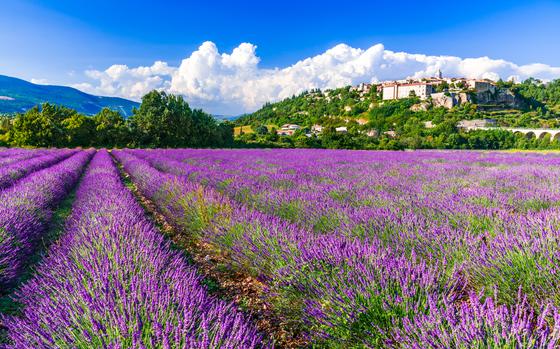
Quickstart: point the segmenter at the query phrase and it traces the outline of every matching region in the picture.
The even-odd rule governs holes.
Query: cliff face
[[[473,102],[473,100],[468,93],[446,93],[442,92],[440,93],[436,93],[431,95],[432,99],[432,103],[434,107],[444,107],[450,109],[455,106],[463,104],[469,102]]]
[[[484,105],[497,107],[510,108],[514,108],[519,109],[525,107],[525,103],[523,99],[510,90],[508,89],[498,89],[494,92],[487,91],[476,94],[476,102],[480,105]]]
[[[520,109],[525,107],[525,103],[523,99],[518,96],[510,90],[506,89],[497,89],[494,91],[490,91],[490,90],[473,94],[461,92],[443,92],[431,94],[431,99],[433,107],[443,107],[449,109],[468,102],[477,104],[483,108],[494,108],[498,109],[505,108],[509,108]]]

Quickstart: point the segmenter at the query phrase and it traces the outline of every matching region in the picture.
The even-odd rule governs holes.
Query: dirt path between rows
[[[305,347],[309,344],[302,333],[293,330],[273,311],[272,307],[267,301],[266,285],[253,277],[231,270],[223,256],[217,255],[211,246],[203,242],[196,242],[189,238],[189,234],[185,234],[168,222],[165,216],[158,211],[157,206],[142,193],[131,179],[117,159],[112,157],[117,165],[122,179],[125,184],[132,192],[145,211],[147,215],[161,231],[171,240],[174,245],[187,253],[187,258],[193,263],[204,278],[204,283],[207,287],[209,292],[222,299],[234,302],[241,310],[250,315],[257,326],[258,330],[271,340],[276,348],[300,348]]]

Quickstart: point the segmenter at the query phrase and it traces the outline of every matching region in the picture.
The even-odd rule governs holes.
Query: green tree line
[[[72,109],[47,103],[35,107],[12,118],[3,117],[0,123],[1,136],[0,143],[6,146],[57,147],[130,147],[153,148],[178,147],[227,147],[233,144],[233,127],[226,123],[219,123],[210,115],[198,109],[192,109],[182,97],[157,91],[152,91],[143,97],[140,107],[135,109],[132,116],[126,119],[118,112],[106,108],[93,116],[85,116]]]
[[[549,135],[539,138],[524,135],[519,133],[515,134],[509,131],[500,129],[465,131],[456,128],[456,119],[450,119],[443,122],[431,129],[426,129],[417,119],[413,119],[402,126],[400,133],[395,133],[395,136],[383,133],[374,137],[369,136],[358,128],[350,126],[347,133],[338,132],[332,127],[325,128],[321,134],[308,136],[305,129],[298,131],[291,137],[280,136],[272,132],[261,134],[254,133],[242,135],[236,141],[237,147],[300,148],[355,149],[378,150],[431,149],[482,149],[497,150],[501,149],[554,150],[560,150],[560,141],[556,139],[551,139]]]

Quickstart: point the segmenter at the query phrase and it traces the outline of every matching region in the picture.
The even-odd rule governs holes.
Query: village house
[[[291,136],[298,130],[302,128],[298,125],[294,124],[283,124],[279,130],[277,130],[277,134],[283,136]]]
[[[311,127],[311,133],[318,134],[322,133],[323,129],[324,128],[320,125],[316,124]]]
[[[424,127],[428,129],[434,128],[435,126],[432,121],[425,121],[424,123]]]
[[[382,133],[385,135],[386,135],[391,138],[395,138],[397,135],[397,133],[395,131],[391,130],[390,131],[386,131]]]
[[[476,119],[472,120],[462,120],[457,123],[457,127],[459,128],[467,131],[476,129],[482,127],[495,127],[496,125],[496,120],[494,119]]]
[[[464,82],[467,84],[468,88],[473,90],[477,93],[480,93],[488,91],[494,93],[496,89],[495,83],[489,80],[483,80],[469,79]]]
[[[365,94],[369,93],[373,85],[368,83],[361,83],[356,86],[352,86],[350,89],[350,91],[357,91],[361,93],[361,94]]]
[[[358,119],[350,118],[346,118],[343,120],[347,123],[353,120],[360,125],[364,125],[368,123],[369,121],[368,119],[362,118],[356,118]]]
[[[336,127],[335,130],[337,132],[343,133],[347,133],[348,131],[347,127],[345,126],[341,126],[343,127]]]

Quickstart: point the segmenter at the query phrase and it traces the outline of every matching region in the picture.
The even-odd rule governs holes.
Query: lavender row
[[[47,154],[50,152],[55,152],[52,150],[44,150],[38,149],[40,150],[30,150],[23,152],[14,153],[10,155],[6,155],[0,158],[0,167],[12,164],[17,162],[22,161],[43,155]]]
[[[31,173],[51,166],[67,158],[76,153],[76,150],[65,149],[63,150],[58,150],[36,157],[16,162],[0,168],[0,190],[8,187],[12,185],[21,178]]]
[[[0,151],[0,158],[2,158],[20,155],[22,154],[33,153],[35,150],[23,148],[5,148]]]
[[[270,286],[271,301],[284,316],[306,329],[311,341],[319,345],[340,344],[374,346],[396,346],[404,340],[421,347],[426,340],[427,331],[436,347],[444,347],[452,339],[457,346],[472,346],[481,343],[509,344],[524,343],[528,346],[542,347],[558,341],[558,315],[554,307],[542,306],[535,310],[522,294],[509,305],[494,305],[493,298],[481,297],[472,291],[458,269],[450,279],[444,271],[433,266],[441,263],[394,246],[387,246],[376,237],[362,239],[329,232],[318,234],[314,231],[287,222],[279,218],[258,212],[239,204],[209,188],[204,188],[184,177],[174,176],[159,172],[129,152],[124,151],[116,153],[135,182],[177,228],[194,238],[203,239],[214,246],[217,253],[223,253],[235,267],[262,278]],[[449,338],[447,330],[453,330],[457,338]],[[468,306],[464,299],[471,299]]]
[[[37,246],[46,230],[54,207],[64,198],[77,182],[85,166],[91,157],[94,151],[80,151],[67,159],[51,167],[36,172],[24,178],[11,187],[0,192],[0,289],[7,290],[19,277],[28,260],[36,250]],[[69,152],[63,152],[61,156],[69,156]]]
[[[144,212],[128,189],[122,183],[117,169],[106,151],[100,151],[93,159],[78,190],[65,233],[61,239],[51,250],[38,268],[36,276],[22,288],[17,299],[24,304],[23,317],[6,319],[5,323],[13,348],[82,347],[129,348],[250,348],[264,346],[254,327],[231,305],[209,296],[194,268],[188,264],[181,254],[172,250],[169,244],[146,218]]]

